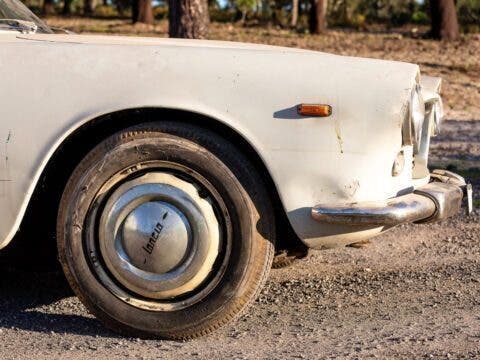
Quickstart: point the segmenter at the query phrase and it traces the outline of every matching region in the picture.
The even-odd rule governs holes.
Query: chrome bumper
[[[472,186],[466,183],[461,176],[445,170],[434,170],[431,174],[432,182],[415,190],[413,193],[386,200],[381,202],[369,202],[340,205],[318,205],[312,208],[311,214],[314,219],[320,222],[349,225],[366,225],[393,226],[405,223],[415,222],[420,223],[438,221],[449,217],[459,212],[464,196],[467,201],[467,215],[472,212]]]

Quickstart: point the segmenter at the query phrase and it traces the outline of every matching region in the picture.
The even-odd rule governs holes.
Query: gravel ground
[[[213,359],[236,358],[240,359],[317,358],[480,358],[480,213],[477,209],[473,216],[467,218],[460,216],[438,224],[399,227],[373,240],[371,244],[361,249],[345,248],[315,252],[291,268],[272,271],[270,278],[260,297],[240,320],[207,337],[188,342],[157,341],[123,338],[104,329],[72,294],[61,273],[29,273],[5,267],[0,269],[0,313],[1,359],[48,358],[76,359],[105,358],[171,359],[186,358]],[[469,146],[456,145],[457,160],[470,156],[460,151],[478,148],[480,137],[480,122],[446,122],[443,136],[436,139],[433,145],[432,161],[445,161],[444,147],[454,135]],[[478,178],[473,178],[479,190]]]
[[[315,252],[307,259],[288,269],[273,270],[270,279],[258,300],[240,320],[212,335],[189,342],[156,341],[122,338],[106,330],[91,316],[71,293],[61,273],[35,274],[3,269],[0,281],[0,331],[2,342],[0,353],[1,359],[48,358],[157,358],[259,359],[300,358],[432,358],[480,358],[480,214],[478,210],[470,219],[456,218],[440,224],[400,227],[374,240],[369,246],[359,249],[349,248]]]

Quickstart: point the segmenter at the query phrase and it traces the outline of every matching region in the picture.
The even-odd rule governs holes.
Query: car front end
[[[436,136],[440,131],[444,113],[442,100],[440,95],[441,85],[441,78],[424,76],[420,82],[418,76],[405,109],[405,117],[402,128],[402,139],[403,145],[392,166],[392,178],[399,177],[406,172],[411,178],[412,187],[406,189],[394,197],[381,201],[367,201],[333,204],[319,204],[311,209],[311,215],[317,222],[340,225],[361,226],[382,226],[384,230],[405,223],[423,223],[443,220],[458,213],[465,202],[467,215],[472,212],[472,186],[466,182],[464,178],[457,174],[446,170],[436,169],[430,172],[428,168],[428,157],[431,137]]]

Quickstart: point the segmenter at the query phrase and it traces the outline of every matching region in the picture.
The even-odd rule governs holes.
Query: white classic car
[[[17,0],[0,0],[0,248],[7,249],[24,240],[37,258],[56,241],[56,250],[69,283],[88,309],[109,327],[122,333],[137,336],[184,339],[203,335],[234,319],[258,293],[269,272],[275,252],[300,246],[321,249],[361,242],[401,223],[439,221],[458,212],[465,197],[471,202],[471,187],[458,175],[440,170],[429,172],[427,165],[430,137],[437,133],[442,119],[439,78],[421,77],[417,64],[338,56],[305,50],[226,42],[56,34]]]

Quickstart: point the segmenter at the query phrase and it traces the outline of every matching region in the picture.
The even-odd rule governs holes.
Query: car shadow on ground
[[[65,306],[62,306],[62,310],[57,310],[56,303],[61,300],[72,301],[71,306],[77,314],[80,306],[76,298],[68,299],[74,295],[61,271],[46,272],[24,271],[15,269],[10,266],[0,264],[0,329],[15,329],[45,333],[67,333],[114,338],[120,337],[103,327],[101,323],[85,312],[85,316],[74,314],[65,314]]]

